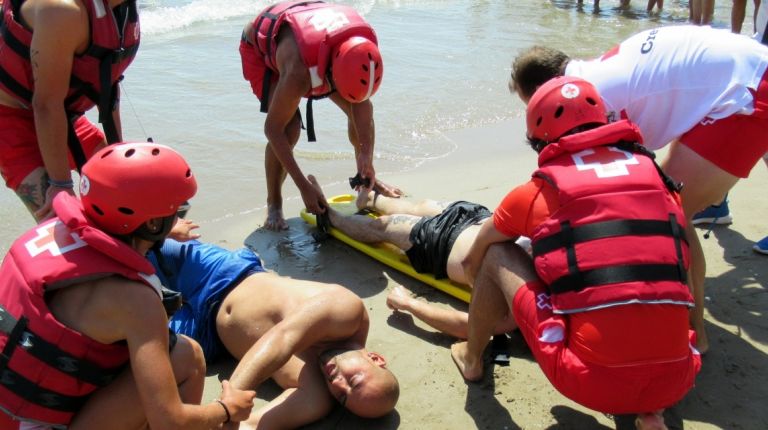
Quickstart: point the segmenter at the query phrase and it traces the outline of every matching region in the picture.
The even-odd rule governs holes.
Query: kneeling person
[[[225,380],[220,401],[200,407],[206,367],[198,344],[185,336],[169,337],[166,313],[161,300],[161,286],[144,254],[167,235],[181,205],[196,193],[197,184],[186,161],[170,147],[151,143],[113,145],[96,153],[82,168],[80,200],[66,193],[59,193],[52,202],[57,216],[22,235],[11,247],[0,268],[0,343],[2,350],[0,388],[0,429],[16,428],[8,417],[21,422],[20,428],[81,429],[103,428],[107,422],[112,429],[163,428],[208,429],[247,417],[256,393],[230,389]]]
[[[493,221],[483,225],[464,264],[474,287],[469,314],[468,342],[453,345],[452,356],[466,380],[481,379],[483,372],[482,354],[494,326],[513,309],[513,317],[545,375],[562,394],[587,407],[610,414],[642,413],[642,424],[659,418],[658,411],[676,403],[688,392],[701,365],[699,354],[691,347],[687,313],[694,303],[685,279],[690,256],[684,232],[685,220],[675,185],[670,178],[659,175],[660,170],[639,142],[643,140],[636,126],[626,120],[607,124],[604,105],[594,86],[579,78],[556,78],[538,88],[527,108],[528,137],[532,146],[539,154],[539,167],[531,181],[512,190],[494,213]],[[508,244],[522,234],[532,238],[533,259]]]

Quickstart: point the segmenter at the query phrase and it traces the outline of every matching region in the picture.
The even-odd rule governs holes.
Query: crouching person
[[[35,227],[14,242],[0,267],[0,424],[2,428],[39,429],[140,429],[211,429],[230,421],[243,420],[250,412],[255,392],[235,390],[225,380],[219,401],[200,406],[206,368],[200,345],[185,336],[169,336],[159,280],[145,253],[164,240],[175,220],[178,208],[196,193],[197,184],[186,161],[173,149],[153,143],[118,144],[100,150],[83,166],[79,199],[64,192],[57,195],[53,203],[58,216]]]
[[[699,353],[690,345],[693,332],[689,330],[688,313],[694,302],[685,280],[690,256],[685,235],[685,221],[674,182],[664,175],[641,144],[642,138],[636,126],[625,120],[608,124],[600,95],[592,85],[575,77],[556,78],[539,87],[527,107],[527,134],[532,147],[539,153],[539,167],[531,181],[512,190],[494,212],[493,219],[482,226],[463,264],[474,289],[469,311],[468,342],[453,345],[452,355],[464,378],[475,381],[483,376],[482,353],[495,326],[511,314],[547,378],[563,395],[591,409],[610,414],[640,413],[638,428],[664,428],[660,411],[676,403],[690,390],[701,364]],[[532,238],[533,259],[511,243],[521,235]]]

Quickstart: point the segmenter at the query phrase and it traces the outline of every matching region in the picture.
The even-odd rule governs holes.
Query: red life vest
[[[257,16],[252,25],[254,48],[260,56],[264,58],[267,70],[263,80],[262,97],[260,101],[260,112],[267,113],[269,104],[269,88],[272,73],[278,73],[276,62],[277,37],[281,28],[285,24],[290,27],[300,51],[300,55],[310,74],[311,88],[304,97],[308,98],[306,109],[306,127],[309,142],[316,141],[312,110],[312,100],[326,97],[335,91],[328,77],[331,52],[335,46],[352,37],[361,36],[377,44],[377,38],[374,29],[352,8],[344,5],[330,4],[319,1],[288,1],[277,3],[265,9]]]
[[[85,216],[77,199],[62,192],[53,202],[59,216],[28,231],[13,243],[0,268],[0,409],[21,420],[54,425],[67,425],[92,392],[110,382],[121,372],[128,360],[128,350],[126,343],[102,344],[68,327],[56,320],[46,303],[45,293],[81,282],[117,275],[142,282],[159,291],[160,283],[150,262],[127,245],[92,226]]]
[[[129,0],[113,9],[109,7],[108,0],[83,0],[82,4],[88,12],[90,25],[90,44],[83,54],[77,55],[73,59],[69,89],[65,101],[65,108],[70,116],[82,114],[94,106],[99,107],[99,120],[104,126],[108,140],[112,143],[117,140],[117,133],[112,118],[113,107],[117,102],[117,85],[126,69],[135,57],[139,45],[140,35],[136,0]],[[31,106],[34,84],[30,60],[30,46],[33,33],[20,22],[20,9],[24,0],[4,0],[2,7],[2,23],[0,27],[0,87],[26,106]]]
[[[304,97],[318,98],[329,95],[333,90],[327,76],[332,47],[354,36],[364,37],[377,44],[377,38],[373,29],[353,8],[343,5],[325,3],[321,1],[288,1],[275,4],[258,15],[253,26],[256,36],[256,48],[270,69],[278,72],[275,60],[277,43],[276,38],[283,24],[289,25],[299,48],[302,59],[309,71],[311,82],[311,89]]]
[[[686,271],[688,267],[688,250],[684,235],[685,218],[676,196],[668,185],[669,177],[662,176],[650,153],[640,146],[641,137],[636,126],[625,120],[565,137],[543,149],[539,157],[539,169],[533,174],[547,181],[557,190],[561,206],[543,223],[534,230],[532,241],[535,269],[552,294],[551,301],[555,313],[574,313],[614,306],[639,303],[693,306],[693,300],[686,283]]]

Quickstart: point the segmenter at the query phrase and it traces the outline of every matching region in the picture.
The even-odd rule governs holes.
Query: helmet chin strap
[[[172,228],[176,219],[176,214],[165,217],[159,219],[161,220],[160,228],[155,231],[151,230],[146,222],[144,223],[134,231],[132,235],[137,237],[154,243],[152,249],[159,248],[161,247],[166,237]]]

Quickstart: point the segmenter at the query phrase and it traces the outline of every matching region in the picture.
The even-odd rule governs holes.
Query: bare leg
[[[468,313],[454,309],[441,307],[415,298],[404,288],[397,284],[390,292],[387,298],[387,304],[391,309],[399,311],[407,312],[432,327],[445,334],[461,339],[467,339],[468,317]],[[513,330],[515,326],[510,313],[508,313],[507,318],[501,321],[494,330],[492,334],[500,334]]]
[[[105,387],[100,389],[93,394],[83,408],[78,412],[69,428],[73,430],[103,428],[105,423],[109,423],[110,430],[146,428],[147,422],[132,373],[129,369],[114,381]],[[184,336],[179,336],[178,341],[171,354],[171,362],[181,399],[184,404],[199,404],[202,398],[206,369],[202,349],[196,342],[192,342]]]
[[[373,218],[366,215],[358,215],[344,216],[329,206],[328,211],[331,224],[335,227],[356,240],[366,243],[389,242],[403,250],[408,250],[412,245],[410,241],[410,231],[421,218],[416,216],[402,214],[381,216],[377,218]],[[313,175],[308,175],[308,179],[322,194],[322,189]]]
[[[48,188],[48,177],[47,173],[43,167],[38,167],[26,176],[15,192],[30,213],[34,215],[37,210],[41,208],[45,200],[45,195]]]
[[[667,430],[667,427],[664,422],[663,413],[663,409],[652,413],[639,414],[635,422],[636,428],[639,430]]]
[[[696,213],[711,204],[716,204],[739,179],[728,173],[706,160],[684,145],[674,141],[666,158],[662,164],[664,171],[677,181],[681,182],[685,185],[681,193],[683,208],[687,218],[686,232],[689,244],[691,261],[689,272],[689,285],[691,286],[695,302],[695,307],[691,315],[691,324],[697,335],[697,348],[702,353],[706,352],[709,346],[708,339],[704,329],[704,285],[706,269],[706,263],[703,251],[696,231],[691,221],[691,217]]]
[[[741,33],[743,22],[745,18],[747,0],[732,0],[731,21],[731,31],[737,34]]]
[[[707,25],[711,23],[714,15],[714,10],[715,0],[703,0],[702,9],[702,25]]]
[[[697,25],[702,25],[702,19],[701,15],[703,6],[702,3],[703,0],[689,0],[689,19],[690,23]]]
[[[358,196],[356,203],[358,209],[369,209],[374,210],[381,214],[405,214],[414,215],[422,217],[439,215],[451,202],[441,202],[427,199],[415,202],[404,199],[388,197],[372,192],[362,191]]]
[[[286,230],[288,226],[282,211],[282,186],[286,178],[286,172],[279,160],[272,150],[271,146],[268,142],[265,152],[265,163],[267,194],[267,217],[264,224],[264,228],[277,231],[282,230]],[[300,133],[300,118],[298,112],[288,125],[287,130],[292,149],[297,144]]]
[[[522,285],[537,278],[530,258],[521,248],[510,242],[492,245],[485,256],[474,285],[472,298],[469,309],[467,341],[454,344],[451,348],[452,356],[463,377],[469,381],[481,380],[483,373],[482,354],[496,326],[507,317],[515,294]]]

